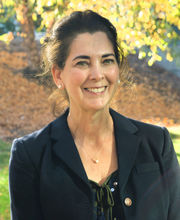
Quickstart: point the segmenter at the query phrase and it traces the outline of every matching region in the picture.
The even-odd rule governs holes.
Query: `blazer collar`
[[[51,136],[51,138],[55,140],[55,142],[53,146],[52,146],[54,151],[59,158],[77,175],[85,182],[88,184],[88,178],[87,176],[77,149],[73,138],[68,125],[67,122],[67,118],[69,111],[67,108],[66,112],[52,123]]]
[[[127,181],[129,176],[132,168],[134,164],[139,144],[139,138],[135,135],[138,129],[129,119],[123,116],[111,109],[110,108],[110,113],[112,117],[114,123],[115,137],[118,157],[119,179],[120,185],[122,191]],[[67,118],[69,110],[66,110],[66,112],[52,123],[51,132],[51,138],[55,140],[55,144],[52,146],[54,151],[59,158],[77,175],[85,182],[89,184],[87,176],[75,144],[69,128],[67,122]]]
[[[132,123],[130,119],[127,118],[112,110],[110,110],[114,123],[115,138],[118,157],[118,161],[119,179],[120,188],[121,192],[123,191],[126,184],[131,171],[134,165],[136,157],[140,143],[140,138],[136,134],[138,130],[138,128]]]

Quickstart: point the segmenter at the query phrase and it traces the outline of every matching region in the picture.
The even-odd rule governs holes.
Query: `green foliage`
[[[0,205],[1,203],[0,208],[0,220],[9,220],[10,218],[10,201],[9,197],[8,180],[8,167],[7,167],[3,169],[0,169]]]
[[[9,220],[10,218],[10,202],[9,195],[8,178],[8,167],[10,152],[10,144],[5,143],[0,140],[0,220]]]
[[[174,147],[177,154],[178,160],[180,164],[180,126],[177,127],[169,128],[170,134],[173,141]]]
[[[5,169],[3,168],[7,167],[8,161],[9,161],[10,151],[11,145],[0,140],[0,170]]]
[[[15,10],[14,12],[12,5],[11,7],[7,7],[1,8],[0,13],[0,35],[4,34],[8,32],[15,32],[16,29],[14,21],[15,19]]]

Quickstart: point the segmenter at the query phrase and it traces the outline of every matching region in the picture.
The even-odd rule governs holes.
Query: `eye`
[[[90,64],[86,61],[80,61],[76,63],[76,66],[80,66],[84,67],[89,65]]]
[[[102,63],[107,64],[113,64],[115,62],[114,59],[106,59],[102,61],[104,62]]]

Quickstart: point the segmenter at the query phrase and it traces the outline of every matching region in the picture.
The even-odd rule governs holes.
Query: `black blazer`
[[[68,110],[66,113],[42,129],[24,137],[14,140],[12,148],[10,162],[10,189],[12,220],[94,220],[93,214],[93,200],[89,182],[74,142],[67,124],[67,118]],[[119,197],[121,203],[124,216],[123,220],[180,220],[180,170],[174,149],[167,129],[126,118],[112,110],[110,110],[114,122],[115,136],[118,159],[119,181],[120,192]],[[131,199],[132,203],[128,206],[124,203],[127,197]]]

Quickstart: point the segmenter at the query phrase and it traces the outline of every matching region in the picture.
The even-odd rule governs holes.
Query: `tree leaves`
[[[112,23],[117,27],[119,39],[124,50],[125,54],[134,53],[139,49],[139,57],[143,58],[144,56],[149,57],[149,64],[151,65],[156,61],[162,60],[158,54],[159,49],[168,51],[166,58],[169,60],[173,60],[173,56],[168,48],[170,39],[176,39],[180,38],[176,31],[180,30],[180,1],[176,0],[110,0],[97,0],[99,1],[91,0],[82,1],[74,0],[36,0],[28,0],[29,5],[32,9],[32,16],[34,21],[37,21],[38,16],[40,16],[41,20],[38,30],[42,30],[44,27],[49,30],[52,26],[56,19],[60,18],[70,13],[75,10],[82,10],[91,9],[110,19]],[[22,0],[13,1],[11,0],[2,0],[2,5],[6,5],[8,7],[15,6],[18,1],[18,6],[19,8]],[[19,14],[17,9],[17,19],[23,21],[24,17]],[[146,53],[145,55],[144,46],[146,46]]]

